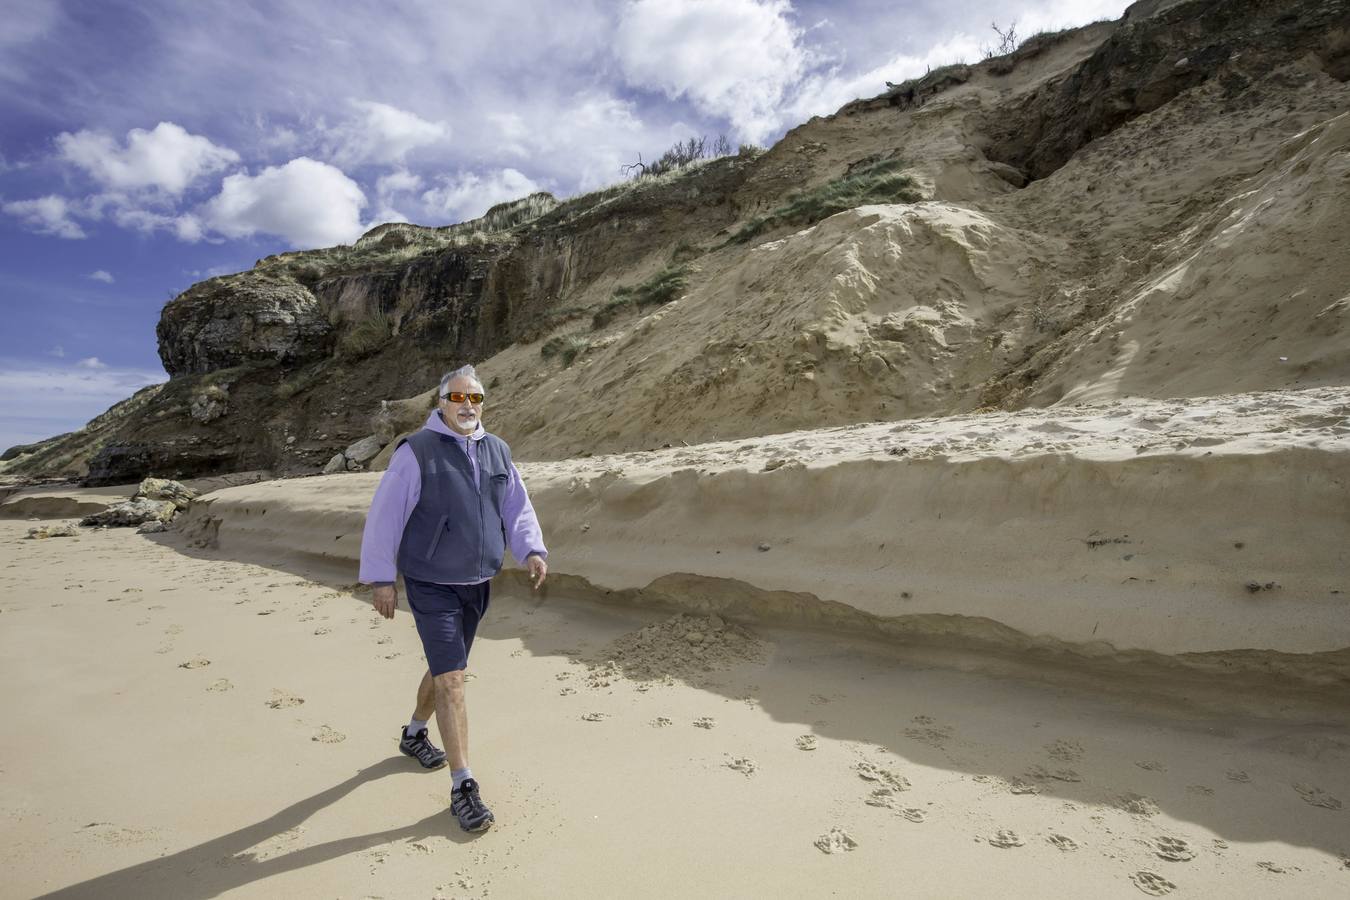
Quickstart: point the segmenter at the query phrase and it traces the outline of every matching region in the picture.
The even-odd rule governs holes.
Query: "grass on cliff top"
[[[628,309],[640,310],[652,306],[663,305],[679,297],[688,285],[688,267],[684,265],[669,265],[638,285],[621,287],[615,290],[609,300],[592,316],[592,327],[597,330],[604,327]]]
[[[899,160],[885,160],[824,184],[810,191],[789,196],[789,202],[765,216],[752,219],[730,238],[728,242],[743,243],[772,228],[782,225],[804,226],[813,224],[837,213],[863,205],[879,203],[916,202],[923,199],[914,178],[903,173],[904,163]]]

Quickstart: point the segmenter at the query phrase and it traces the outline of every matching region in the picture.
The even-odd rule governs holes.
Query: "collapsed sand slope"
[[[1033,234],[1004,226],[975,211],[944,203],[866,206],[838,214],[810,229],[752,248],[729,266],[726,258],[708,261],[702,286],[650,315],[633,319],[599,337],[573,368],[530,389],[504,387],[494,393],[494,417],[524,454],[546,447],[573,453],[645,447],[653,432],[699,442],[863,420],[932,414],[951,409],[953,393],[967,393],[1006,364],[1000,351],[986,351],[1005,312],[1046,290],[1043,274],[1062,248]],[[538,348],[530,344],[498,356],[482,369],[489,384],[497,372],[538,370]]]
[[[1168,654],[1248,650],[1310,655],[1350,648],[1350,544],[1350,389],[1232,395],[1200,401],[1112,401],[1103,405],[853,426],[646,453],[522,466],[550,545],[554,578],[573,576],[607,591],[646,590],[619,599],[895,634],[944,635],[1019,648],[1065,645],[1090,653],[1137,650]],[[239,555],[288,551],[350,564],[357,559],[364,515],[379,475],[365,474],[260,484],[219,491],[193,510],[192,533]],[[1302,675],[1344,679],[1341,654],[1322,658]],[[1280,668],[1288,661],[1262,657],[1257,665]]]

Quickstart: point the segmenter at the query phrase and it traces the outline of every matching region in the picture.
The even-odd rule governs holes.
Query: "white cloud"
[[[153,189],[178,197],[194,180],[239,162],[240,156],[232,150],[218,146],[205,137],[190,134],[183,128],[171,122],[160,122],[151,132],[135,128],[128,132],[124,148],[111,135],[87,130],[59,135],[56,140],[62,158],[80,167],[103,185],[120,190]]]
[[[0,360],[0,449],[36,441],[78,429],[112,405],[128,397],[140,388],[167,380],[164,373],[101,365],[96,368],[74,366],[52,367],[38,366],[14,360]]]
[[[778,126],[780,105],[785,89],[803,75],[810,57],[800,40],[802,32],[787,19],[791,7],[787,0],[637,0],[625,9],[616,33],[615,50],[627,80],[634,86],[659,90],[672,99],[686,97],[703,113],[727,119],[742,138],[761,141]]]
[[[95,370],[108,368],[106,364],[102,362],[96,357],[89,357],[79,360],[76,364],[79,368]]]
[[[30,200],[6,202],[3,206],[3,211],[21,219],[28,228],[43,234],[49,234],[68,239],[81,239],[87,237],[85,231],[72,217],[79,212],[76,204],[58,195],[48,195],[43,197]]]
[[[329,135],[331,159],[339,167],[353,167],[365,164],[393,165],[402,163],[410,151],[448,139],[450,128],[443,123],[428,121],[410,112],[382,103],[352,99],[349,104],[356,110],[356,116],[333,129]]]
[[[422,199],[429,213],[449,218],[453,222],[463,222],[480,216],[497,203],[518,199],[541,190],[538,184],[516,169],[504,168],[483,176],[470,172],[461,172],[453,178],[444,179],[441,187],[424,192]]]
[[[980,40],[966,34],[956,34],[931,47],[921,56],[900,54],[864,72],[849,76],[841,76],[837,69],[807,77],[799,87],[793,100],[782,111],[788,121],[804,121],[812,116],[833,114],[844,105],[856,99],[874,97],[886,91],[886,81],[897,83],[923,75],[931,69],[962,61],[970,62],[981,58]]]
[[[261,232],[280,236],[296,248],[312,248],[352,242],[365,231],[359,215],[368,202],[362,189],[338,168],[306,157],[299,157],[283,165],[266,168],[256,176],[240,173],[225,177],[219,194],[206,203],[199,212],[201,225],[228,238],[242,238]]]
[[[112,284],[115,280],[112,274],[105,270],[97,270],[86,276],[90,279],[108,284]]]
[[[62,345],[57,345],[48,351],[48,355],[59,358],[64,358],[66,354]]]
[[[417,194],[422,188],[424,183],[421,177],[405,169],[401,169],[382,176],[376,181],[376,211],[371,224],[394,222],[408,222],[412,219],[399,208],[414,208],[417,203]]]

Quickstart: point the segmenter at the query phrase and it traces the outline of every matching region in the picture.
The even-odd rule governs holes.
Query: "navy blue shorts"
[[[490,582],[473,585],[451,585],[426,582],[404,577],[408,603],[422,641],[430,672],[434,676],[466,668],[469,653],[478,626],[489,605]]]

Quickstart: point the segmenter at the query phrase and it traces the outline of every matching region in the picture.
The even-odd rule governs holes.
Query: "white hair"
[[[450,381],[457,377],[466,377],[471,379],[477,383],[482,387],[482,382],[478,377],[474,368],[472,365],[464,365],[457,369],[447,373],[440,380],[438,391],[438,397],[444,396]]]

